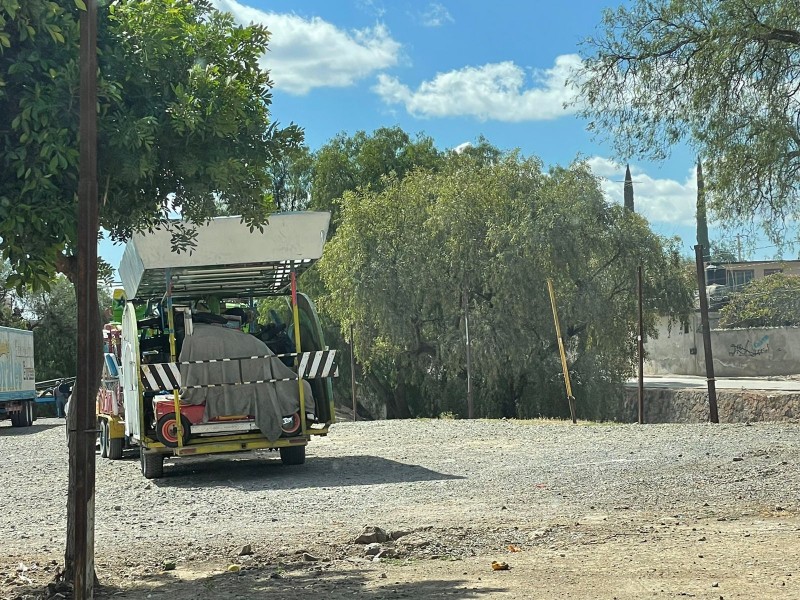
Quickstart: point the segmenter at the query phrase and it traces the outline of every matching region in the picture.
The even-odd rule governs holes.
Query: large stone
[[[368,526],[364,528],[361,534],[355,539],[355,543],[363,544],[382,543],[388,540],[389,536],[386,531],[379,527]]]

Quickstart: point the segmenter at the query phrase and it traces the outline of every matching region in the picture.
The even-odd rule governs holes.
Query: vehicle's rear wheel
[[[110,427],[108,423],[106,424],[107,446],[107,455],[110,460],[120,460],[123,456],[124,438],[115,438],[111,437]]]
[[[300,465],[304,464],[306,447],[304,446],[294,446],[280,447],[279,451],[282,463],[285,465]]]
[[[109,430],[108,425],[105,419],[101,419],[99,424],[100,440],[100,451],[101,457],[105,458],[108,457],[108,442]]]
[[[173,448],[178,446],[178,440],[177,425],[175,417],[175,413],[168,413],[159,419],[156,426],[156,438],[167,447]],[[188,443],[190,435],[191,423],[185,415],[181,415],[181,423],[183,431],[182,442],[184,446]]]
[[[156,453],[147,453],[144,449],[140,449],[140,462],[142,473],[146,479],[153,479],[163,477],[163,467],[164,455]]]
[[[34,422],[37,418],[36,411],[36,405],[35,401],[28,402],[28,426],[32,426]]]

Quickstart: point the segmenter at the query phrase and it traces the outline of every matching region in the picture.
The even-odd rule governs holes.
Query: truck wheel
[[[178,446],[177,429],[175,417],[175,413],[168,413],[159,419],[156,426],[156,438],[167,447],[174,448]],[[182,443],[184,445],[188,444],[190,435],[191,423],[185,415],[181,415],[181,423],[183,431]]]
[[[11,413],[11,421],[12,427],[22,427],[26,426],[26,414],[27,408],[23,407],[23,412],[15,412]]]
[[[28,403],[29,409],[29,413],[28,426],[32,426],[37,419],[36,410],[36,404],[34,400]]]
[[[300,465],[304,464],[306,447],[304,446],[289,446],[287,447],[280,447],[279,451],[282,463],[285,465]]]
[[[108,429],[108,425],[105,419],[101,419],[99,424],[100,438],[100,454],[102,458],[108,457],[108,436],[109,434]]]
[[[110,429],[107,425],[107,437],[108,441],[107,454],[108,458],[112,460],[120,460],[123,456],[124,438],[113,438],[110,433]]]
[[[140,451],[140,461],[142,473],[146,479],[153,479],[163,477],[163,467],[164,455],[157,453],[146,453],[143,448]]]

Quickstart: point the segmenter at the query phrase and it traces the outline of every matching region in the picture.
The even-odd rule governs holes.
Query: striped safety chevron
[[[180,372],[177,364],[173,363],[157,363],[141,365],[141,378],[143,386],[147,391],[174,390],[180,388]]]
[[[183,361],[175,363],[158,363],[141,365],[141,380],[145,391],[155,392],[162,391],[172,391],[178,389],[193,389],[273,383],[303,379],[318,379],[332,377],[338,377],[338,366],[335,362],[335,349],[311,352],[253,356],[248,357]],[[216,384],[207,384],[182,386],[179,366],[184,365],[205,364],[260,359],[279,359],[284,357],[299,357],[298,374],[290,377]]]

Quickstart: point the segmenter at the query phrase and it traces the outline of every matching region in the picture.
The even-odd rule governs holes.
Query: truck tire
[[[279,450],[282,463],[288,466],[304,464],[306,447],[304,446],[294,446],[280,447]]]
[[[111,438],[110,429],[107,427],[107,437],[108,441],[107,450],[107,455],[110,460],[120,460],[123,456],[124,442],[124,438]]]
[[[108,425],[105,419],[100,419],[99,427],[100,445],[100,454],[102,458],[108,457],[108,435],[109,437]]]
[[[153,479],[163,477],[163,467],[164,455],[157,453],[146,453],[144,449],[140,449],[140,462],[142,473],[146,479]]]
[[[36,402],[32,400],[29,404],[29,426],[32,426],[37,419],[36,408]]]

